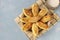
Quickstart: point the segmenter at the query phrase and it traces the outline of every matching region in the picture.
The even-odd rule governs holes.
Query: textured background
[[[15,23],[14,19],[22,12],[22,9],[28,7],[32,5],[36,0],[0,0],[0,40],[28,40],[28,39],[24,33],[20,30],[19,26]],[[39,38],[37,39],[40,40],[60,40],[60,22],[59,22],[55,25],[54,26],[50,31],[49,31]],[[60,17],[60,7],[56,9],[55,11]]]

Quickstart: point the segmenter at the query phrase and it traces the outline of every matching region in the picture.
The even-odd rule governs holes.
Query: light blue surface
[[[28,39],[24,33],[23,33],[15,22],[14,20],[22,11],[22,9],[28,7],[32,5],[36,0],[0,0],[0,40],[28,40]],[[60,22],[58,22],[53,28],[42,36],[37,39],[39,40],[60,40]],[[56,9],[55,11],[60,17],[60,7]]]

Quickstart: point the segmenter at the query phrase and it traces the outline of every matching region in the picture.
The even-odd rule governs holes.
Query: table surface
[[[14,20],[22,11],[23,8],[26,8],[30,6],[34,3],[35,3],[36,0],[0,0],[0,40],[28,40],[27,36],[21,31],[19,27]],[[59,22],[55,25],[54,25],[52,29],[47,32],[42,36],[37,39],[40,40],[60,40],[60,22]],[[60,17],[60,6],[55,10],[56,14],[58,14]]]

